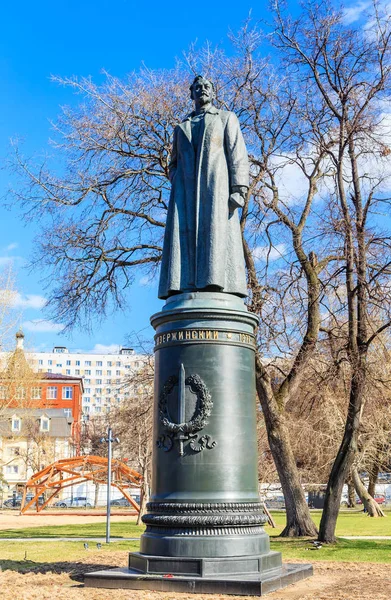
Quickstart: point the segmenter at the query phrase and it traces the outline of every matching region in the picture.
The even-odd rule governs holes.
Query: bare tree
[[[315,535],[316,531],[305,500],[298,460],[291,437],[289,412],[305,391],[305,379],[316,358],[320,336],[327,336],[338,355],[332,362],[345,368],[348,381],[346,418],[340,447],[331,472],[319,538],[332,542],[342,489],[355,457],[366,388],[368,348],[390,324],[389,234],[376,223],[376,211],[387,210],[385,160],[389,152],[383,105],[389,91],[389,24],[375,4],[370,28],[363,30],[345,26],[343,16],[326,3],[308,3],[297,21],[285,16],[277,3],[271,38],[277,53],[271,62],[261,52],[265,37],[248,23],[231,39],[234,50],[230,56],[208,46],[200,51],[191,48],[184,63],[169,72],[140,71],[123,82],[108,75],[101,87],[88,80],[56,79],[84,97],[78,110],[65,108],[55,127],[55,149],[65,161],[65,175],[55,176],[52,164],[28,164],[16,148],[16,166],[25,176],[26,187],[14,190],[31,219],[45,214],[46,230],[38,239],[36,262],[44,261],[60,284],[49,295],[49,308],[70,327],[104,314],[109,305],[126,306],[126,291],[139,268],[153,273],[159,262],[169,193],[167,169],[174,125],[190,110],[187,87],[190,72],[202,72],[215,81],[218,105],[238,113],[251,157],[251,183],[241,220],[250,295],[249,307],[261,317],[256,364],[257,390],[265,420],[269,444],[285,496],[287,524],[283,535]],[[342,325],[347,332],[345,345],[338,344]]]
[[[357,450],[358,433],[365,394],[368,352],[370,345],[382,331],[390,325],[390,300],[388,289],[389,260],[384,254],[389,245],[389,237],[385,231],[375,229],[375,215],[380,206],[387,208],[385,161],[384,157],[390,152],[385,143],[388,133],[381,105],[389,93],[391,67],[390,56],[390,18],[381,14],[378,4],[374,5],[370,27],[366,30],[350,28],[344,24],[342,13],[334,10],[326,3],[319,5],[314,2],[306,5],[302,17],[295,21],[284,17],[278,6],[276,10],[276,43],[318,103],[327,108],[328,127],[321,135],[334,171],[334,187],[329,196],[329,222],[333,229],[334,239],[339,237],[343,260],[337,265],[344,277],[345,303],[348,337],[347,358],[351,370],[349,390],[349,401],[343,439],[331,471],[320,528],[319,540],[333,542],[342,489]],[[370,329],[370,323],[376,313],[378,328]],[[377,163],[370,165],[370,157]]]

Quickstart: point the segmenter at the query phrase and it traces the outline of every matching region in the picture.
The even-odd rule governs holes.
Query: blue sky
[[[87,2],[68,0],[57,2],[42,0],[36,4],[22,0],[17,3],[2,3],[1,12],[0,61],[0,168],[9,150],[9,139],[14,137],[23,138],[24,153],[31,155],[44,151],[51,133],[50,120],[54,120],[59,113],[59,106],[78,101],[69,90],[50,82],[50,75],[72,76],[90,76],[98,82],[103,68],[119,78],[144,63],[150,68],[170,68],[190,43],[197,40],[201,46],[206,40],[225,43],[228,29],[238,29],[251,10],[254,21],[264,17],[266,3],[252,0],[227,0],[223,3],[183,3],[176,0],[166,3],[153,1],[145,2],[126,0],[98,0]],[[131,309],[124,314],[112,315],[90,335],[82,331],[74,331],[71,339],[58,332],[59,326],[44,321],[45,315],[42,309],[45,295],[38,270],[30,274],[24,267],[33,250],[33,239],[37,231],[33,223],[24,224],[16,208],[6,209],[4,195],[12,180],[12,174],[3,168],[0,172],[0,260],[0,267],[12,263],[17,282],[18,295],[15,304],[16,321],[25,329],[28,346],[38,349],[49,349],[56,344],[64,344],[71,348],[89,350],[100,344],[109,346],[125,344],[128,334],[142,330],[145,337],[152,336],[149,320],[150,315],[160,309],[162,302],[157,300],[156,287],[136,282],[131,293]]]

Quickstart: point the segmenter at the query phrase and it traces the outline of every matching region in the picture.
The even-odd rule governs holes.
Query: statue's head
[[[211,103],[215,96],[214,87],[213,83],[209,80],[205,78],[201,75],[197,75],[192,83],[190,87],[190,94],[196,105],[201,106]]]

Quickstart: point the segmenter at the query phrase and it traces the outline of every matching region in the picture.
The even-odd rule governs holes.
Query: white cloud
[[[118,353],[121,347],[117,344],[111,344],[107,345],[98,343],[97,345],[96,343],[93,349],[88,351],[89,353],[100,354],[107,354]]]
[[[23,261],[23,257],[19,256],[0,256],[0,268],[3,267],[8,267],[12,265],[15,261]]]
[[[280,258],[285,254],[286,248],[285,244],[282,243],[270,248],[269,246],[259,246],[254,249],[253,254],[255,260],[270,261],[278,260]]]
[[[25,321],[22,325],[22,329],[28,331],[36,333],[43,333],[52,332],[59,333],[64,329],[64,325],[51,321],[39,319],[33,319],[35,320]]]
[[[156,282],[156,278],[149,275],[147,275],[140,278],[139,283],[140,286],[148,287],[152,287],[154,286]]]
[[[11,251],[17,248],[18,248],[18,243],[14,242],[14,243],[9,244],[6,248],[7,251]]]
[[[22,308],[24,309],[29,308],[38,310],[43,308],[46,304],[46,300],[43,296],[31,294],[27,294],[23,295],[19,293],[15,293],[12,302],[12,306],[15,308]]]
[[[359,20],[362,16],[364,12],[368,9],[371,4],[371,2],[360,1],[355,4],[351,6],[344,9],[343,12],[343,21],[345,25],[349,25]]]

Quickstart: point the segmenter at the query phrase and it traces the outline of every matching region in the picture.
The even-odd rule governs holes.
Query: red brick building
[[[53,408],[63,409],[66,416],[73,418],[72,429],[72,436],[76,449],[76,453],[78,456],[80,449],[81,419],[82,413],[82,405],[83,383],[82,378],[78,377],[52,373],[42,373],[41,380],[37,392],[42,397],[37,402],[36,407]]]
[[[71,432],[72,442],[76,456],[80,453],[80,443],[83,387],[83,381],[81,377],[52,373],[36,373],[27,362],[23,347],[23,334],[19,331],[16,335],[17,342],[15,351],[7,356],[5,367],[0,374],[0,405],[7,409],[16,408],[22,408],[26,411],[40,408],[55,409],[62,409],[67,418],[72,419]]]

